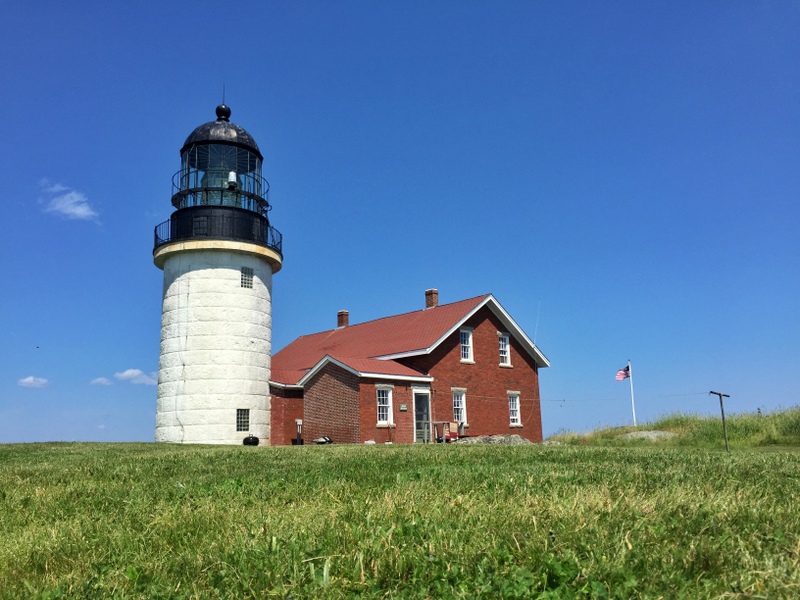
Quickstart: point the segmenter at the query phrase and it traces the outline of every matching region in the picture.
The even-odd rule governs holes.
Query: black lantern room
[[[231,109],[222,103],[216,109],[217,119],[199,126],[189,135],[181,149],[181,168],[173,177],[172,205],[177,209],[168,220],[155,228],[155,248],[174,241],[194,239],[217,239],[245,241],[268,247],[281,253],[282,240],[280,232],[269,225],[268,213],[271,207],[268,201],[269,185],[262,175],[263,157],[254,139],[246,130],[230,121]]]

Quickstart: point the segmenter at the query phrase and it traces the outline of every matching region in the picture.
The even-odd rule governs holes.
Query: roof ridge
[[[486,298],[493,294],[487,293],[473,297],[438,305],[434,307],[419,309],[391,315],[380,317],[366,321],[347,325],[346,327],[338,327],[299,336],[296,339],[304,338],[352,328],[388,319],[410,315],[416,313],[423,313],[436,308],[442,308],[461,303],[465,303],[479,299]]]

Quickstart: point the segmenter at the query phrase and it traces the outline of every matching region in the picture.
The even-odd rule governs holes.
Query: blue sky
[[[6,6],[0,48],[0,100],[4,110],[0,155],[5,171],[0,310],[0,442],[60,440],[153,440],[162,274],[152,263],[153,228],[171,214],[170,187],[184,139],[197,125],[212,120],[224,86],[233,121],[247,129],[260,144],[271,189],[272,223],[284,234],[284,269],[274,277],[273,350],[281,349],[298,335],[334,328],[337,310],[348,309],[352,323],[424,307],[424,289],[437,287],[443,303],[492,292],[553,363],[540,373],[544,434],[631,422],[629,386],[613,377],[631,358],[639,422],[677,411],[719,414],[714,390],[730,394],[726,412],[769,410],[798,405],[800,348],[800,35],[800,4],[793,2],[501,2],[388,0],[328,2],[178,2],[94,3],[18,2]]]

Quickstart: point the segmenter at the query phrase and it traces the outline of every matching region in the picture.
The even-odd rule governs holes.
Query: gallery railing
[[[172,204],[179,209],[197,206],[211,205],[232,206],[266,214],[270,209],[269,200],[269,182],[261,176],[250,173],[238,174],[234,172],[221,169],[200,171],[194,170],[177,172],[173,177],[172,188]]]
[[[254,243],[274,250],[282,256],[282,234],[276,229],[270,226],[268,219],[260,214],[244,209],[226,206],[196,206],[175,211],[168,220],[156,226],[154,233],[154,250],[163,245],[171,242],[194,239],[210,239],[233,240]]]

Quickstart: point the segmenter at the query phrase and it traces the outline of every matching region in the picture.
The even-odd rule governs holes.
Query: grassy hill
[[[714,449],[719,448],[724,449],[724,439],[721,417],[677,414],[664,417],[654,422],[635,427],[625,427],[603,428],[587,434],[565,433],[553,436],[550,440],[577,445],[640,445],[649,443],[641,440],[621,440],[620,436],[635,431],[654,430],[675,433],[676,437],[670,440],[657,443],[662,446],[671,446]],[[726,414],[726,423],[730,447],[742,449],[768,448],[777,446],[800,449],[800,407],[764,414],[756,413]]]
[[[0,445],[0,598],[511,598],[796,597],[800,591],[800,453],[678,448],[579,446],[343,446],[270,448],[187,446],[144,444],[57,444]]]

